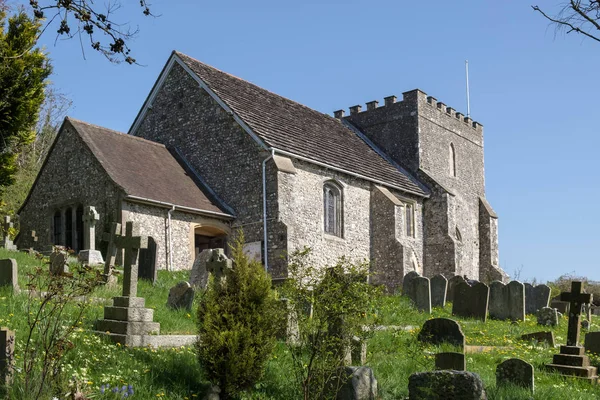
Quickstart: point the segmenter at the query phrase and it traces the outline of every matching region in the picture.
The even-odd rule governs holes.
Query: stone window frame
[[[457,225],[455,228],[455,234],[456,240],[462,243],[462,235]]]
[[[342,184],[334,180],[328,180],[323,183],[323,229],[325,234],[341,238],[343,238],[344,229],[343,206],[343,197],[344,197]],[[333,221],[330,221],[329,216],[331,211],[331,207],[333,207]],[[328,199],[333,199],[333,204],[328,203]],[[328,194],[332,194],[334,197],[328,197]]]
[[[50,217],[51,235],[51,243],[54,245],[67,246],[68,243],[72,245],[71,249],[78,251],[83,250],[83,211],[84,205],[80,202],[72,202],[56,207]],[[71,224],[71,228],[67,229],[66,223],[70,220]],[[68,241],[66,236],[69,231],[71,234],[71,239]],[[71,218],[67,218],[67,211],[71,214]],[[57,227],[57,221],[59,225]]]
[[[456,160],[456,152],[454,144],[451,142],[449,146],[449,175],[452,177],[456,177],[457,175]]]
[[[416,203],[411,201],[404,201],[404,232],[407,237],[412,238],[416,238]]]

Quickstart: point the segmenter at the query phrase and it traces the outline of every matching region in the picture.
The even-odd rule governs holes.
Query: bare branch
[[[582,2],[582,0],[569,0],[569,3],[565,4],[557,16],[552,16],[543,11],[539,6],[532,6],[532,9],[537,12],[557,26],[557,29],[565,28],[567,34],[572,32],[576,32],[596,41],[600,43],[600,34],[591,33],[595,30],[600,31],[600,0],[589,0]]]

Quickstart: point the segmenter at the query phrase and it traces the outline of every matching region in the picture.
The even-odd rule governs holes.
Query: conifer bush
[[[249,260],[243,251],[244,236],[240,233],[231,247],[234,267],[222,279],[215,279],[211,274],[207,289],[202,295],[198,311],[199,340],[196,346],[198,357],[204,377],[213,384],[219,386],[222,398],[230,398],[252,387],[263,375],[267,362],[270,357],[276,342],[276,335],[281,319],[281,308],[275,292],[271,287],[271,280],[261,263]]]

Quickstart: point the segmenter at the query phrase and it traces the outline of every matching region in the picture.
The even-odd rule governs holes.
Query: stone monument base
[[[553,356],[553,363],[547,365],[548,369],[555,371],[563,375],[571,376],[581,378],[589,381],[595,383],[598,381],[597,368],[590,365],[589,357],[585,355],[585,348],[581,346],[560,346],[560,353]]]
[[[97,250],[81,250],[78,257],[80,262],[83,264],[92,265],[97,265],[104,264],[104,261],[101,252]]]
[[[145,307],[145,299],[140,297],[114,297],[112,306],[104,308],[104,319],[96,321],[95,330],[100,334],[104,334],[114,342],[132,346],[139,346],[144,344],[143,336],[147,335],[158,335],[160,331],[160,324],[153,321],[153,310]]]

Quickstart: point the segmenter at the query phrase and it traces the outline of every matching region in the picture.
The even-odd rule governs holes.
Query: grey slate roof
[[[174,52],[189,68],[269,146],[300,156],[389,184],[406,191],[422,195],[427,194],[417,180],[376,152],[354,132],[337,119],[314,110],[203,63],[179,52]]]
[[[164,145],[140,138],[91,124],[68,117],[65,122],[72,126],[87,145],[110,177],[128,195],[173,204],[205,211],[228,214],[200,188]]]

